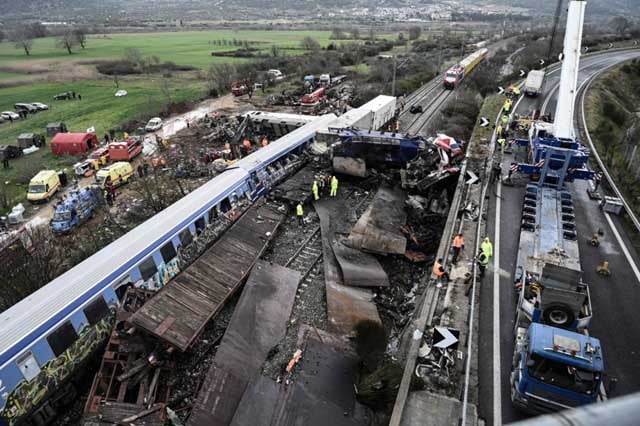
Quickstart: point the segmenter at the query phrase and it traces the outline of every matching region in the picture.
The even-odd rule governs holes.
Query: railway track
[[[297,271],[301,273],[301,282],[306,280],[307,277],[317,263],[322,257],[322,246],[320,230],[320,226],[317,226],[303,242],[293,255],[287,261],[284,266]]]

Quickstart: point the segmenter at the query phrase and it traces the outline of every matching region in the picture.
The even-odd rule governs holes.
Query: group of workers
[[[324,193],[326,188],[330,188],[329,192],[329,196],[333,197],[337,196],[339,182],[336,176],[332,175],[326,176],[316,177],[312,185],[312,192],[314,201],[320,200],[320,195]],[[299,226],[304,226],[304,213],[303,202],[299,201],[296,207],[296,214],[298,221]]]
[[[337,178],[334,174],[334,176],[321,176],[315,178],[312,186],[312,190],[313,196],[315,201],[319,200],[321,193],[325,193],[325,188],[330,188],[329,196],[334,198],[337,194],[338,186],[339,183]]]
[[[475,260],[477,261],[480,274],[479,278],[483,279],[486,269],[493,254],[493,247],[492,243],[488,237],[485,237],[480,246],[479,252]],[[460,256],[460,254],[464,249],[465,243],[464,238],[462,233],[457,233],[453,240],[452,247],[452,263],[456,264]],[[439,281],[441,280],[447,283],[450,279],[449,274],[447,270],[444,266],[442,258],[439,258],[434,262],[432,271]]]

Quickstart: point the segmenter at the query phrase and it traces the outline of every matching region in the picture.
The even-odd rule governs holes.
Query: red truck
[[[113,142],[109,144],[109,157],[112,162],[123,161],[130,161],[139,154],[142,150],[142,139],[138,137],[130,137],[123,141],[119,141]]]
[[[239,81],[234,81],[232,84],[231,91],[234,96],[241,96],[249,93],[250,89],[250,82],[247,80],[243,80]]]
[[[300,102],[302,106],[314,106],[326,99],[325,89],[324,87],[320,87],[310,94],[306,94],[301,97]]]

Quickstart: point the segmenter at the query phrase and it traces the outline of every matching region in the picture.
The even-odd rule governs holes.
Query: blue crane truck
[[[513,163],[511,169],[530,176],[535,183],[527,185],[523,202],[519,248],[514,279],[517,296],[516,306],[515,347],[510,379],[512,401],[518,407],[530,413],[548,413],[599,401],[605,363],[599,339],[588,336],[587,329],[592,317],[591,299],[588,284],[583,283],[572,198],[564,183],[578,179],[593,179],[594,173],[587,168],[588,152],[578,141],[553,137],[550,123],[533,123],[529,139],[517,139],[518,144],[527,147],[529,158],[527,163]]]
[[[50,226],[53,232],[59,234],[68,233],[74,228],[82,224],[92,217],[100,202],[99,190],[91,187],[86,187],[76,191],[71,192],[66,198],[56,205],[54,215],[50,222]]]

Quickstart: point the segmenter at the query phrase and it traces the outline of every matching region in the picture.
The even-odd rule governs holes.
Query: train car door
[[[20,371],[26,380],[30,381],[34,378],[39,374],[41,370],[39,365],[35,357],[31,351],[27,351],[17,359],[16,363]]]

